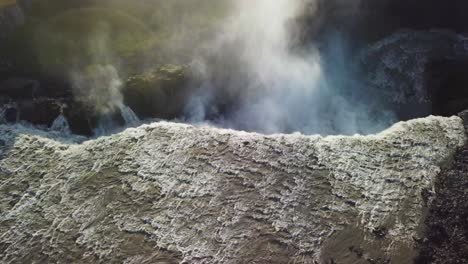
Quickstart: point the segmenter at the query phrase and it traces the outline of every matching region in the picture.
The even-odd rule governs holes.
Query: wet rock
[[[46,98],[42,98],[35,100],[27,100],[18,102],[19,119],[30,123],[36,125],[44,125],[50,127],[55,119],[60,115],[61,111],[61,102],[57,100]]]
[[[16,105],[6,105],[8,106],[4,106],[2,110],[2,117],[3,121],[10,123],[15,123],[19,121],[19,111]]]
[[[0,40],[4,40],[13,31],[20,25],[24,24],[25,20],[25,16],[24,11],[20,5],[14,1],[3,1],[0,5]]]
[[[182,114],[190,93],[187,86],[189,78],[189,68],[177,65],[165,65],[153,70],[147,71],[146,73],[135,75],[127,79],[125,85],[123,92],[125,99],[125,103],[129,106],[141,117],[172,119],[178,117]]]
[[[453,58],[442,59],[428,63],[425,75],[427,90],[431,93],[432,103],[432,113],[436,115],[450,116],[458,113],[468,108],[468,81],[468,58],[459,57]]]
[[[96,122],[95,117],[93,118],[92,110],[83,105],[78,103],[70,103],[64,110],[64,114],[68,121],[72,132],[79,135],[91,136],[93,134],[93,130]]]
[[[372,42],[392,34],[401,29],[424,30],[429,30],[439,28],[449,29],[461,33],[468,32],[468,27],[465,21],[465,15],[464,10],[468,9],[468,3],[463,0],[453,0],[449,2],[443,2],[436,0],[362,0],[358,1],[336,0],[319,0],[317,1],[310,1],[313,7],[309,9],[304,9],[305,15],[305,23],[308,34],[314,36],[322,34],[326,34],[332,30],[337,30],[348,33],[350,37],[359,42]]]
[[[425,221],[425,229],[423,238],[419,241],[418,246],[420,253],[415,263],[419,264],[432,263],[436,264],[455,263],[468,263],[468,202],[468,166],[468,144],[459,150],[454,158],[453,165],[441,171],[435,183],[435,196],[429,207],[428,215]],[[466,111],[459,115],[464,119],[465,128],[468,128],[468,112]]]
[[[9,97],[13,99],[35,98],[39,96],[43,95],[41,89],[40,84],[37,80],[33,80],[21,78],[9,78],[0,82],[0,95],[3,96]]]
[[[437,62],[448,60],[457,60],[468,61],[468,39],[462,35],[457,34],[451,31],[434,30],[430,31],[418,31],[404,30],[396,33],[372,45],[362,53],[361,59],[364,66],[363,71],[367,76],[368,86],[376,92],[397,110],[399,118],[405,120],[428,115],[434,112],[434,104],[439,105],[448,103],[439,97],[441,89],[462,89],[460,88],[450,88],[434,85],[430,82],[435,81],[433,76],[437,74],[450,77],[450,71],[458,67],[455,63],[451,68],[439,67],[433,67]],[[449,114],[456,114],[460,109]],[[465,68],[461,67],[457,71],[461,71]]]
[[[63,113],[69,124],[72,133],[80,135],[89,136],[93,135],[93,131],[98,122],[98,116],[89,108],[77,102],[72,101],[71,99],[42,97],[31,99],[13,100],[10,98],[4,97],[0,97],[0,112],[2,115],[0,118],[0,122],[14,123],[21,122],[26,122],[30,124],[47,128],[52,126],[53,123],[59,115]]]
[[[442,166],[448,164],[456,150],[465,144],[464,128],[460,118],[429,117],[398,124],[378,135],[346,137],[340,136],[329,137],[294,135],[263,135],[170,123],[155,123],[79,144],[71,144],[56,135],[17,126],[0,126],[0,139],[5,143],[0,164],[0,260],[5,263],[43,262],[64,263],[114,262],[127,263],[410,263],[417,254],[413,237],[419,237],[426,210],[422,190],[431,189]]]

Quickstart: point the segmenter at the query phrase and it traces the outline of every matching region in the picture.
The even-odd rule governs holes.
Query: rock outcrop
[[[454,82],[446,79],[457,79],[457,76],[449,76],[449,72],[453,73],[460,72],[462,76],[463,65],[468,63],[468,38],[452,31],[437,30],[425,31],[402,30],[372,45],[362,52],[361,59],[364,66],[362,70],[366,75],[366,81],[369,87],[378,93],[383,98],[387,98],[387,102],[392,105],[391,109],[397,109],[400,121],[428,115],[432,113],[453,115],[467,108],[466,96],[463,92],[468,82],[462,80],[454,86]],[[451,63],[452,67],[448,67],[446,63],[437,68],[436,64],[447,61],[456,63]],[[441,96],[440,90],[453,94]],[[454,96],[457,100],[450,102],[449,98]],[[445,109],[439,111],[440,105]]]
[[[69,122],[71,131],[76,134],[87,136],[92,136],[100,123],[100,114],[95,108],[98,104],[92,99],[99,97],[97,91],[102,92],[100,101],[107,104],[112,94],[105,89],[109,84],[103,83],[100,87],[104,87],[102,91],[91,85],[103,81],[98,78],[90,78],[93,82],[86,83],[83,89],[73,89],[67,80],[57,77],[45,76],[37,80],[22,78],[8,78],[0,81],[0,123],[27,122],[37,126],[50,127],[55,120],[62,112]],[[135,110],[138,116],[142,118],[162,118],[170,120],[181,116],[190,94],[188,88],[190,76],[188,67],[177,65],[163,65],[142,74],[131,75],[123,84],[122,91],[118,88],[118,93],[122,92],[125,102],[130,108]],[[119,126],[125,124],[120,112],[116,110],[112,117],[112,122]],[[75,91],[79,91],[84,94],[83,98]]]
[[[420,254],[415,263],[420,264],[427,264],[468,263],[468,202],[468,178],[467,174],[468,168],[468,146],[467,145],[455,155],[453,165],[443,170],[437,178],[434,189],[435,195],[431,197],[433,201],[430,206],[425,222],[425,233],[424,238],[419,241],[419,248]],[[459,114],[464,119],[465,130],[468,131],[468,110]]]
[[[319,35],[331,30],[338,30],[349,33],[350,37],[358,41],[368,41],[372,42],[389,35],[401,29],[424,30],[429,30],[439,28],[449,29],[460,33],[464,33],[468,32],[468,27],[465,21],[465,15],[464,11],[468,8],[468,3],[463,0],[453,0],[449,2],[443,2],[436,0],[362,0],[358,1],[338,0],[314,0],[310,1],[313,6],[312,10],[318,10],[318,12],[310,12],[309,9],[304,9],[305,15],[305,21],[308,25],[308,33],[314,35]]]
[[[51,262],[58,263],[341,263],[410,263],[417,254],[414,243],[421,237],[426,212],[437,176],[442,167],[449,165],[454,154],[465,142],[465,131],[460,118],[430,117],[397,124],[378,135],[345,137],[304,136],[299,134],[266,136],[235,131],[168,123],[156,123],[125,131],[119,134],[79,143],[79,138],[62,138],[58,135],[14,125],[0,127],[0,258],[3,263]]]
[[[183,115],[184,108],[187,104],[191,95],[191,91],[189,90],[190,70],[187,66],[173,65],[165,65],[146,71],[145,73],[134,75],[127,79],[123,88],[123,94],[125,99],[125,103],[131,107],[141,118],[163,118],[169,120],[177,118]]]

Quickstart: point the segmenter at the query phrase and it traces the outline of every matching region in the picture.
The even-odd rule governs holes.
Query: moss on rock
[[[189,76],[189,72],[187,66],[168,64],[156,68],[141,74],[132,76],[127,79],[123,91],[126,103],[128,105],[141,116],[146,117],[151,117],[166,118],[170,119],[175,118],[181,114],[186,101],[189,95],[187,87]]]

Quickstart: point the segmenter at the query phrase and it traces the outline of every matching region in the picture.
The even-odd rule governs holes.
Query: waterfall
[[[66,117],[62,114],[60,114],[53,122],[50,128],[51,130],[59,132],[65,134],[70,134],[71,132],[68,121],[67,121]]]
[[[119,109],[121,113],[121,115],[125,122],[126,126],[138,126],[141,122],[137,115],[134,112],[131,108],[123,104],[119,104]]]

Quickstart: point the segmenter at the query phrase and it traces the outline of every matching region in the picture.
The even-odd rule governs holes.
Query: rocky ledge
[[[119,134],[79,143],[73,138],[64,139],[57,135],[15,125],[0,125],[0,257],[2,263],[289,263],[412,263],[418,254],[418,241],[422,240],[427,212],[433,203],[435,184],[442,169],[451,165],[455,154],[465,143],[465,130],[461,118],[430,117],[396,124],[378,135],[343,137],[304,136],[299,134],[266,136],[235,131],[162,122],[127,130]]]

